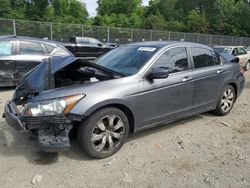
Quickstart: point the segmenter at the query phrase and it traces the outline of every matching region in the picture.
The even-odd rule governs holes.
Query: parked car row
[[[50,57],[72,57],[70,56],[82,57],[90,61],[94,61],[98,57],[111,50],[115,48],[117,44],[104,44],[97,40],[98,39],[83,37],[72,37],[68,40],[72,43],[65,43],[65,44],[53,41],[44,40],[33,38],[28,37],[8,36],[0,37],[0,87],[7,86],[16,86],[22,76],[42,62]]]
[[[66,43],[63,45],[77,57],[86,57],[94,59],[111,50],[115,48],[116,46],[116,44],[105,44],[94,38],[84,37],[70,37],[69,42],[70,43]]]
[[[0,86],[16,86],[22,76],[42,62],[50,57],[56,57],[73,56],[73,54],[66,49],[62,44],[56,42],[36,39],[33,38],[23,37],[10,36],[0,37]]]
[[[218,53],[225,54],[229,54],[235,56],[239,58],[239,62],[240,66],[244,68],[245,71],[248,71],[250,68],[250,47],[236,46],[214,46],[214,50]]]

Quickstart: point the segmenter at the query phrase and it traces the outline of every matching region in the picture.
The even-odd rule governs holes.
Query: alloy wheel
[[[221,109],[225,112],[229,112],[227,111],[231,110],[232,107],[234,102],[234,93],[232,89],[230,88],[229,88],[225,90],[222,97],[221,102]]]
[[[120,117],[116,115],[108,115],[103,118],[99,121],[98,121],[93,130],[91,137],[91,142],[93,147],[97,152],[104,153],[112,152],[114,149],[120,145],[125,133],[125,127],[124,123]]]

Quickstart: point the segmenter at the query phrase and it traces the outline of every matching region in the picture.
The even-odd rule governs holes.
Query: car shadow
[[[0,92],[9,91],[11,91],[15,89],[15,87],[13,86],[9,87],[0,87]]]
[[[92,160],[84,154],[80,149],[74,139],[72,142],[72,146],[69,151],[65,152],[53,153],[44,152],[40,151],[39,150],[37,142],[37,136],[34,135],[30,132],[20,132],[10,127],[3,121],[1,121],[0,132],[0,155],[5,156],[3,157],[20,156],[24,156],[29,162],[34,164],[37,165],[48,165],[59,162],[58,161],[59,157],[67,158],[71,158],[75,160]]]
[[[72,143],[70,150],[66,152],[55,153],[51,153],[41,152],[37,146],[37,137],[27,132],[19,132],[8,126],[4,119],[1,119],[0,124],[0,155],[9,157],[12,156],[16,156],[21,155],[25,157],[30,162],[36,165],[49,165],[58,162],[59,157],[82,161],[87,161],[96,160],[89,157],[81,151],[76,139],[73,139],[71,145]],[[216,116],[211,113],[206,113],[194,116],[177,121],[172,123],[166,124],[161,125],[153,128],[151,128],[135,134],[131,134],[126,142],[128,143],[149,135],[154,135],[161,131],[165,131],[174,127],[182,125],[191,121],[197,120],[203,118],[203,116]]]
[[[216,115],[210,112],[208,112],[206,113],[200,114],[189,117],[179,120],[175,121],[175,122],[163,124],[158,126],[147,129],[144,130],[135,134],[131,134],[128,139],[127,142],[130,142],[140,138],[145,137],[149,135],[157,134],[158,132],[165,131],[174,127],[181,126],[186,123],[201,119],[203,119],[204,116],[211,117],[217,116]]]
[[[245,88],[250,89],[250,81],[248,81],[250,80],[246,81],[245,86]]]

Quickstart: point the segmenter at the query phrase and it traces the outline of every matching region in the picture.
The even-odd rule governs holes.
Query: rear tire
[[[215,108],[214,113],[220,116],[224,116],[228,114],[229,114],[232,109],[236,99],[236,93],[234,88],[230,85],[227,85],[223,90],[221,95],[217,104],[216,110]]]
[[[244,71],[248,71],[250,68],[250,61],[249,59],[244,68]]]
[[[99,159],[109,157],[115,153],[121,148],[125,141],[128,135],[129,131],[129,122],[126,114],[122,111],[116,108],[104,108],[99,110],[90,116],[86,121],[82,123],[78,129],[77,136],[78,141],[82,149],[88,156]]]

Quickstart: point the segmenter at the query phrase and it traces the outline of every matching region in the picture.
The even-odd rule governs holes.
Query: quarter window
[[[218,62],[216,63],[212,54],[210,50],[204,48],[196,47],[191,47],[191,50],[193,57],[194,64],[195,68],[199,68],[213,66],[217,64]]]
[[[222,64],[221,61],[221,56],[217,53],[213,52],[212,55],[213,53],[213,57],[215,65],[219,65]]]
[[[12,55],[12,45],[11,41],[2,41],[4,42],[0,42],[0,56],[8,55]]]
[[[41,45],[39,43],[29,42],[20,41],[20,54],[43,54],[43,50]]]
[[[52,46],[47,44],[44,44],[44,45],[46,48],[49,54],[53,53],[51,52],[56,48]]]
[[[178,47],[170,49],[163,53],[155,63],[153,66],[153,68],[157,68],[162,67],[167,68],[169,71],[169,73],[173,73],[187,70],[188,68],[188,61],[187,52],[185,47]]]

